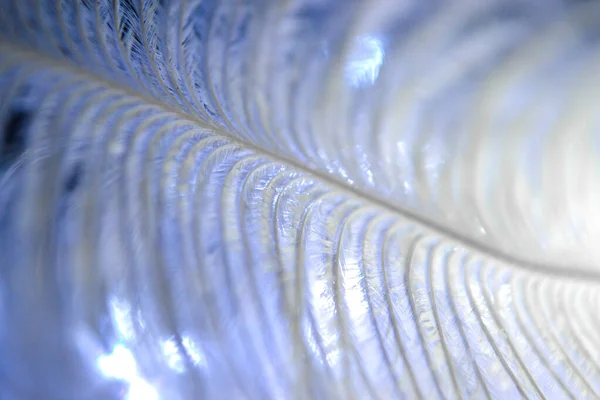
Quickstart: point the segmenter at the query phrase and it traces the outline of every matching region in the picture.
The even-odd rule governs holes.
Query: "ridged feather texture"
[[[160,0],[0,0],[0,398],[5,399],[311,399],[600,398],[600,247],[600,178],[597,121],[600,7],[594,2],[516,1]]]

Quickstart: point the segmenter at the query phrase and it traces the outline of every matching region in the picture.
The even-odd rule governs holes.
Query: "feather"
[[[86,1],[37,0],[32,8],[17,0],[0,0],[1,9],[14,12],[14,19],[0,12],[0,365],[0,397],[66,399],[317,398],[600,398],[598,237],[598,177],[595,102],[598,59],[597,5],[561,1],[421,2],[354,1],[351,8],[340,1],[255,1],[144,0]]]

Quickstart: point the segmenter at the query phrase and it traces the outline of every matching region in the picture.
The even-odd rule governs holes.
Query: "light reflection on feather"
[[[350,59],[346,65],[346,73],[352,86],[359,87],[366,85],[370,85],[374,84],[379,74],[379,71],[383,62],[385,54],[382,43],[378,38],[367,36],[356,38],[356,49],[354,54],[352,54]]]

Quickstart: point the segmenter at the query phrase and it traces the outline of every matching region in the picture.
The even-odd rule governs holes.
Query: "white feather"
[[[18,0],[0,0],[0,5],[15,17],[0,16],[0,397],[64,399],[150,398],[597,398],[600,394],[598,228],[598,184],[596,119],[599,6],[519,0],[480,2],[288,1],[125,0],[89,2],[39,0],[31,7]]]

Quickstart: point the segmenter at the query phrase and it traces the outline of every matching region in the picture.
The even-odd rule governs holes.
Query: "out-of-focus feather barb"
[[[600,184],[598,119],[600,39],[598,3],[551,0],[434,1],[342,0],[82,0],[0,0],[0,398],[5,399],[311,399],[600,398],[600,207]]]

